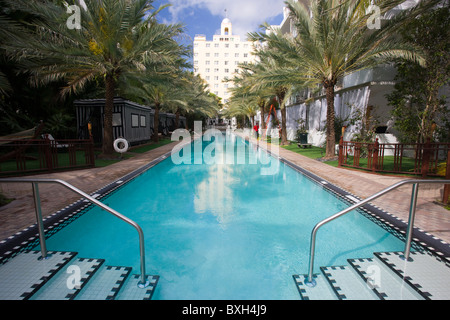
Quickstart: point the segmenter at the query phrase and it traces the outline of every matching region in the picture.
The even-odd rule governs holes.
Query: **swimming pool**
[[[153,299],[169,300],[196,299],[300,299],[292,278],[292,274],[305,274],[308,268],[310,232],[317,222],[347,207],[346,203],[305,176],[254,145],[234,135],[227,138],[232,142],[234,163],[228,163],[174,164],[170,157],[143,173],[107,197],[102,199],[104,203],[135,221],[142,227],[145,237],[147,274],[159,274],[160,279]],[[47,244],[48,250],[77,251],[81,257],[105,258],[109,265],[130,266],[139,271],[138,236],[135,229],[98,208],[94,207],[49,238]],[[369,257],[376,251],[401,251],[404,246],[403,242],[360,212],[355,211],[323,227],[318,234],[316,258],[316,266],[344,264],[348,258]],[[215,142],[197,141],[192,144],[192,158],[211,150]],[[278,168],[271,174],[261,174],[261,169],[268,166]],[[229,149],[213,148],[212,153],[218,157]],[[201,143],[200,148],[195,149],[195,143]]]

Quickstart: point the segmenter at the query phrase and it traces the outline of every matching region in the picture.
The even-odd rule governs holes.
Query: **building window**
[[[131,124],[132,128],[136,128],[139,127],[139,115],[137,114],[131,114]]]
[[[210,61],[208,61],[210,60],[206,61],[206,65],[210,65]]]
[[[219,70],[220,69],[216,68],[215,67],[214,72],[219,72]]]
[[[206,46],[208,49],[210,47],[210,43],[207,43]]]
[[[218,42],[217,44],[216,42],[215,47],[218,48],[219,46]]]
[[[205,70],[208,74],[210,72],[210,68],[206,68]]]
[[[219,53],[215,53],[214,56],[215,57],[219,57]]]
[[[235,53],[235,57],[238,58],[239,57],[239,53]]]
[[[122,117],[121,113],[113,113],[112,121],[112,125],[115,126],[122,126]]]
[[[145,115],[141,115],[140,118],[140,126],[142,127],[146,127],[146,117]]]
[[[225,73],[229,73],[229,69],[225,69],[225,71],[224,69]]]

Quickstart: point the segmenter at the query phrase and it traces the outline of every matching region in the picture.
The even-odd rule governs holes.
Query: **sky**
[[[155,0],[153,4],[155,8],[168,3],[173,4],[158,14],[161,23],[182,23],[185,27],[186,32],[190,39],[191,44],[196,34],[205,34],[208,41],[212,41],[213,34],[220,34],[220,28],[222,20],[227,16],[231,21],[233,25],[233,34],[241,35],[241,40],[245,40],[247,33],[260,30],[260,25],[266,22],[278,25],[283,21],[283,14],[284,0]]]

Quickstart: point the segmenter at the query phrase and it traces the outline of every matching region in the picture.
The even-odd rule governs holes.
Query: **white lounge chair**
[[[51,134],[43,134],[42,137],[43,139],[47,139],[51,141],[52,141],[52,146],[59,148],[67,148],[68,146],[68,144],[61,144],[57,142]]]

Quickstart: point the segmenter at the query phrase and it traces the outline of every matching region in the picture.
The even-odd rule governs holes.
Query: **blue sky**
[[[166,23],[181,23],[185,25],[186,32],[191,39],[191,43],[196,34],[205,34],[208,40],[212,40],[213,35],[220,31],[220,25],[226,14],[233,24],[233,33],[245,37],[248,32],[259,30],[259,26],[265,22],[272,24],[280,24],[283,18],[283,14],[284,0],[155,0],[153,4],[156,8],[163,4],[171,3],[172,6],[163,10],[159,15],[160,21]]]

